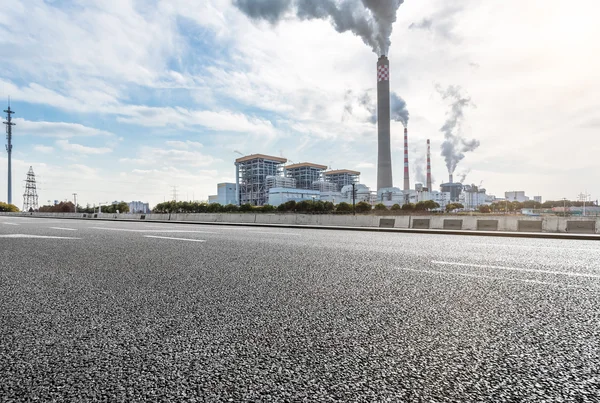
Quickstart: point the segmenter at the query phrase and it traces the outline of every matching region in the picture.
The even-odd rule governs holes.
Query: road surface
[[[0,401],[241,401],[371,402],[426,401],[431,402],[500,401],[599,402],[600,380],[600,243],[591,241],[502,238],[446,235],[381,233],[300,229],[40,219],[0,217]]]

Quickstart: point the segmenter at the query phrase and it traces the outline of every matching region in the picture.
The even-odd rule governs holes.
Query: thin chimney
[[[409,170],[408,149],[408,134],[406,126],[404,129],[404,191],[410,191]]]
[[[431,164],[430,145],[430,141],[431,140],[427,139],[427,178],[426,176],[427,184],[427,188],[430,193],[432,190],[431,168]]]

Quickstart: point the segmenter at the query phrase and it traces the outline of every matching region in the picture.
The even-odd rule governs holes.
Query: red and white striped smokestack
[[[431,140],[427,139],[427,172],[426,174],[427,188],[430,193],[432,190],[431,168],[430,144],[430,141]]]
[[[409,172],[408,148],[408,134],[406,126],[404,129],[404,191],[410,191]]]

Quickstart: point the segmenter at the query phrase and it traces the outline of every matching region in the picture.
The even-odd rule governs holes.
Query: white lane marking
[[[496,246],[505,247],[525,248],[534,249],[550,249],[555,250],[559,252],[564,250],[569,251],[577,251],[596,252],[600,253],[600,249],[588,248],[574,248],[551,246],[541,246],[529,245],[497,244],[475,243],[467,243],[467,245],[475,246],[496,247]]]
[[[146,235],[143,237],[150,238],[160,239],[175,240],[183,241],[196,242],[207,242],[204,240],[193,239],[183,238],[168,237],[158,236]]]
[[[82,238],[79,238],[71,237],[49,236],[34,235],[24,234],[10,234],[6,235],[0,235],[0,237],[7,238],[27,238],[48,239],[67,239],[78,240]]]
[[[456,266],[494,269],[512,271],[516,271],[542,274],[561,275],[575,277],[600,278],[600,275],[572,272],[568,272],[545,270],[532,269],[511,267],[488,265],[474,264],[469,263],[453,262],[436,261],[432,261],[431,263],[439,265]]]
[[[51,229],[61,230],[72,231],[77,231],[77,229],[70,228],[54,227],[48,227]]]
[[[162,233],[193,233],[212,234],[216,234],[215,232],[201,231],[179,230],[156,230],[142,229],[140,230],[132,229],[110,228],[98,227],[90,227],[94,229],[113,231],[131,232],[140,233],[147,233],[152,232],[157,233],[155,232]]]
[[[454,272],[431,270],[425,270],[405,268],[395,268],[398,270],[410,271],[413,272],[431,274],[436,274],[456,276],[460,276],[464,277],[506,281],[521,282],[538,284],[558,286],[569,286],[569,285],[557,283],[526,279],[516,278],[497,277],[493,276],[479,275],[466,273]]]
[[[3,224],[7,225],[18,226],[19,224],[7,222],[0,222]]]

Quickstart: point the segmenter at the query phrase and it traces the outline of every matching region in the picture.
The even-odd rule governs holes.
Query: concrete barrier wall
[[[113,214],[103,213],[94,219],[95,214],[75,213],[8,213],[0,212],[0,216],[24,217],[85,218],[90,220],[115,219],[123,220],[153,221],[188,221],[210,223],[231,223],[297,225],[337,226],[362,227],[379,227],[381,219],[386,219],[394,220],[394,228],[416,228],[415,223],[420,223],[419,228],[441,229],[455,229],[456,223],[449,225],[445,223],[455,220],[462,220],[462,230],[482,230],[489,229],[482,222],[497,222],[497,231],[515,232],[520,231],[562,233],[570,232],[589,233],[600,233],[600,218],[590,217],[566,217],[552,216],[534,217],[502,215],[496,216],[461,216],[441,215],[419,216],[332,215],[282,214],[229,214],[225,213],[211,214],[146,214],[145,219],[141,220],[141,214]],[[425,222],[420,220],[429,220],[428,227]]]

